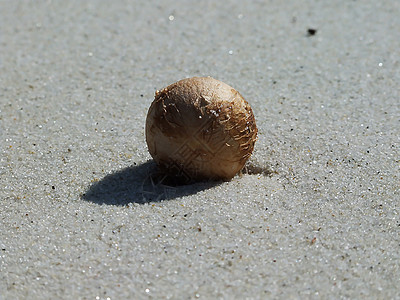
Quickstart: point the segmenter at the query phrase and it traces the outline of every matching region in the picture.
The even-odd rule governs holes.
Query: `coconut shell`
[[[257,129],[253,112],[250,106],[238,92],[230,86],[218,80],[208,77],[193,77],[176,82],[157,92],[149,110],[146,121],[146,140],[150,154],[161,168],[169,173],[182,177],[187,181],[210,179],[217,179],[228,180],[235,176],[243,167],[253,150],[257,135]]]

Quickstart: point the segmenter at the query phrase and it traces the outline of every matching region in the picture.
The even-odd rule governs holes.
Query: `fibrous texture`
[[[155,98],[148,112],[146,123],[146,140],[150,154],[161,168],[168,172],[185,178],[189,181],[207,179],[218,179],[229,180],[242,169],[246,161],[250,156],[253,150],[257,135],[257,129],[254,116],[251,107],[237,91],[228,85],[210,77],[193,77],[176,82],[161,90],[156,92]]]

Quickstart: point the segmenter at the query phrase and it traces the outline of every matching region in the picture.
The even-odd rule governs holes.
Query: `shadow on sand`
[[[90,186],[89,189],[81,196],[84,200],[93,202],[98,204],[117,205],[126,205],[130,203],[138,203],[142,204],[152,202],[157,202],[165,200],[169,200],[183,196],[190,195],[217,185],[222,181],[209,181],[190,184],[180,184],[164,174],[160,172],[155,163],[152,160],[137,166],[130,166],[112,174],[109,174],[99,181]]]

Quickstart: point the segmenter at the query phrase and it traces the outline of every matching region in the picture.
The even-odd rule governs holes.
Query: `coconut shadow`
[[[85,193],[81,195],[82,199],[98,204],[115,205],[126,205],[132,203],[143,204],[153,202],[158,202],[166,200],[172,200],[183,196],[195,194],[200,191],[207,189],[222,183],[222,181],[207,181],[188,184],[182,184],[181,182],[169,177],[160,171],[153,160],[147,162],[136,166],[131,166],[106,176],[99,181],[91,185]]]

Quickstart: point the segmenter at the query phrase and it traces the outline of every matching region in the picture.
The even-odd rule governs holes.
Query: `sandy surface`
[[[400,17],[400,1],[344,1],[337,1],[230,1],[112,1],[0,1],[0,299],[214,299],[317,298],[340,299],[400,299],[400,138]],[[229,182],[204,183],[175,187],[154,183],[151,175],[157,170],[147,150],[144,134],[145,117],[156,90],[185,77],[208,75],[221,80],[238,89],[253,107],[260,135],[250,165],[259,173],[239,175]]]

